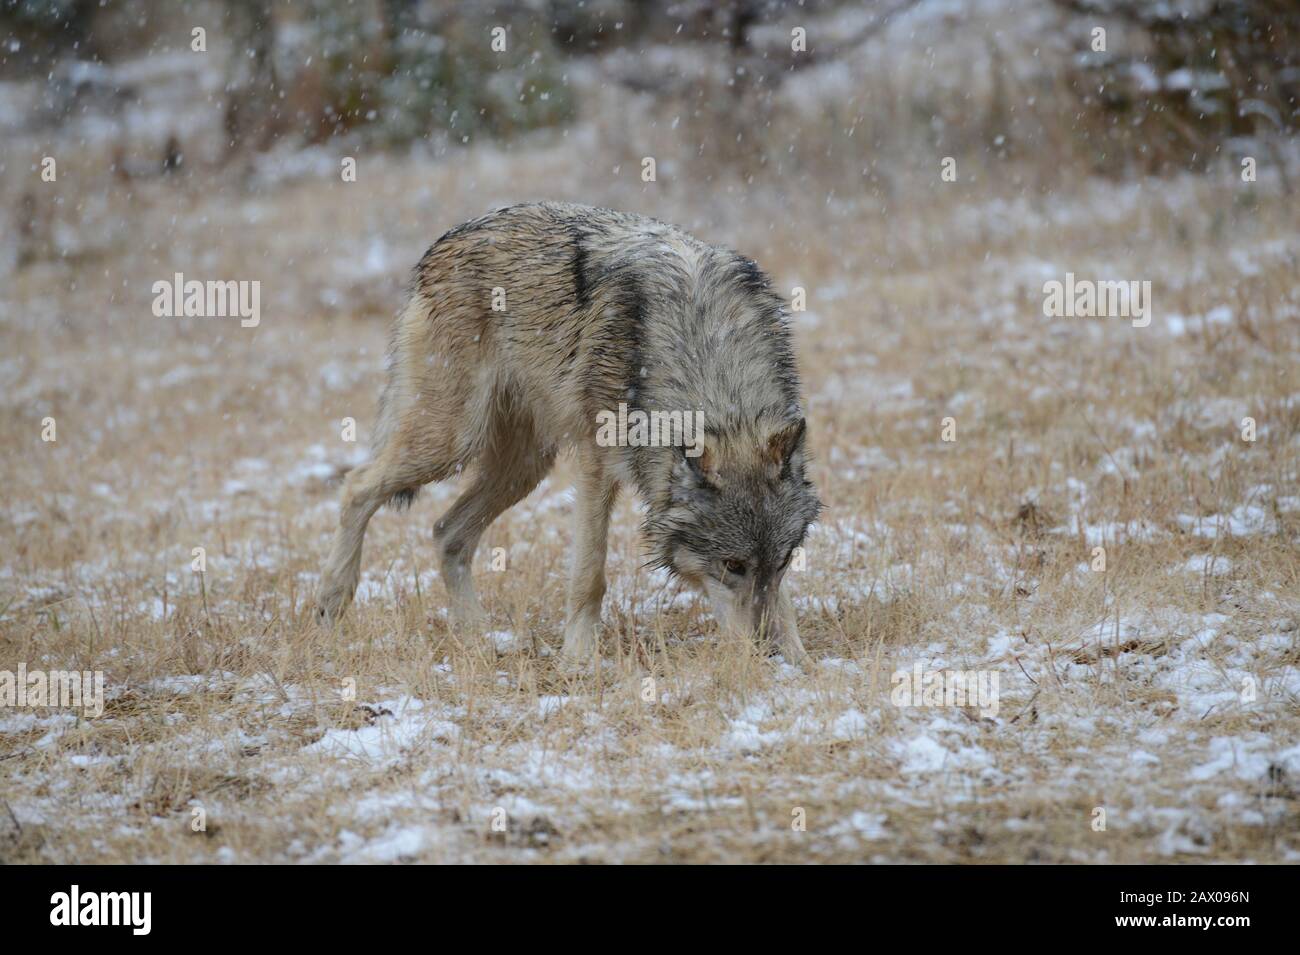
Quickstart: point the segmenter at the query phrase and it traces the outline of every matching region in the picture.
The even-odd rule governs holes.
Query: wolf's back
[[[545,202],[507,207],[450,229],[428,250],[415,271],[416,321],[429,322],[432,342],[489,353],[506,379],[566,420],[594,421],[595,412],[625,403],[632,407],[703,411],[711,427],[783,411],[799,403],[799,389],[784,307],[757,264],[733,251],[710,246],[675,227],[647,217],[581,205]]]

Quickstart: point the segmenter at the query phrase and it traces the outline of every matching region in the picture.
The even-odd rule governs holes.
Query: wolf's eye
[[[724,562],[724,569],[728,575],[740,577],[745,575],[746,571],[746,565],[743,561],[733,560],[728,560]]]

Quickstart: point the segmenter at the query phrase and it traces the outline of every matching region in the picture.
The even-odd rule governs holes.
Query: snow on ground
[[[659,192],[625,178],[594,123],[525,148],[478,147],[440,163],[391,156],[366,159],[365,213],[334,185],[337,158],[326,148],[268,154],[238,187],[222,182],[183,195],[200,228],[179,227],[171,185],[140,183],[138,202],[95,211],[72,258],[27,269],[0,286],[0,422],[7,493],[0,505],[0,670],[104,670],[104,715],[44,706],[0,708],[0,861],[284,862],[527,861],[1300,861],[1299,440],[1295,258],[1300,223],[1263,167],[1256,202],[1225,177],[1063,182],[1047,196],[990,182],[968,191],[747,190],[739,183],[665,180]],[[720,638],[700,597],[643,562],[636,533],[645,508],[626,495],[614,510],[602,667],[575,678],[557,668],[573,501],[569,460],[487,532],[474,571],[492,622],[480,640],[450,626],[430,530],[458,493],[456,481],[428,488],[406,513],[381,512],[368,535],[356,603],[342,628],[322,632],[310,608],[343,474],[365,460],[389,321],[406,271],[437,232],[492,205],[545,194],[655,213],[755,255],[781,288],[806,287],[810,310],[793,316],[807,393],[816,482],[828,508],[789,579],[813,664],[806,672]],[[204,262],[225,274],[263,276],[266,318],[258,330],[152,321],[142,290],[180,261]],[[1152,326],[1042,316],[1041,285],[1066,273],[1151,279],[1157,291]],[[942,33],[953,4],[933,4],[890,29]],[[811,70],[783,95],[810,96],[819,76]],[[45,414],[59,419],[58,442],[36,440]]]

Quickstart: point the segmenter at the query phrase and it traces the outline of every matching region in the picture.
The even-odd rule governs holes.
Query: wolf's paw
[[[350,603],[351,594],[341,588],[322,589],[317,595],[314,613],[314,617],[320,625],[328,627],[334,624],[342,617]]]
[[[777,637],[769,646],[769,653],[773,655],[778,654],[784,658],[785,662],[808,672],[812,665],[812,659],[806,651],[796,631],[792,634],[788,633]]]
[[[786,663],[796,667],[806,672],[810,672],[813,667],[813,661],[811,656],[801,648],[794,651],[784,649],[777,651],[784,659]]]
[[[561,669],[571,672],[585,670],[599,661],[599,652],[598,627],[579,620],[566,627],[565,640],[560,655],[559,662]]]
[[[452,629],[462,636],[483,637],[488,634],[490,628],[488,615],[481,605],[476,602],[471,604],[450,605],[448,618]]]

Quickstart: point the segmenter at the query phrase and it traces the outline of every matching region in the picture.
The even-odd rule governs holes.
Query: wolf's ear
[[[796,421],[788,423],[770,435],[764,450],[765,462],[783,478],[789,474],[794,466],[801,466],[806,428],[806,419],[801,417]]]

